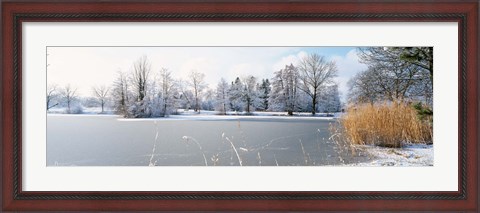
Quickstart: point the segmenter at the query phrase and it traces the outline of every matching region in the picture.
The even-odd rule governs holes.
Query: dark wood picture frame
[[[448,1],[408,2],[339,2],[246,2],[242,3],[222,2],[184,2],[178,3],[156,2],[120,2],[82,1],[62,2],[45,0],[41,2],[7,1],[2,2],[2,60],[1,89],[2,98],[1,129],[2,151],[2,211],[42,210],[78,210],[82,211],[97,210],[224,210],[288,210],[389,211],[402,210],[417,211],[428,210],[433,211],[452,210],[478,212],[478,81],[478,17],[479,5],[478,1],[469,1],[455,2]],[[22,23],[27,21],[40,22],[96,22],[101,21],[122,22],[146,22],[157,21],[161,22],[202,21],[236,22],[241,21],[264,22],[288,22],[292,21],[309,22],[413,22],[457,22],[459,26],[458,73],[459,79],[458,122],[458,163],[458,191],[454,192],[262,192],[56,192],[22,192],[22,47],[21,30]]]

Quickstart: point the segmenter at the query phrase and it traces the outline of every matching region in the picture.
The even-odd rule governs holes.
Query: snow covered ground
[[[232,114],[222,115],[218,115],[214,112],[203,112],[200,114],[191,114],[169,115],[168,117],[152,118],[138,118],[134,119],[128,118],[120,118],[119,121],[134,121],[157,120],[228,120],[247,119],[251,120],[264,119],[288,119],[292,120],[296,119],[309,120],[332,120],[336,117],[308,116],[283,116],[279,114],[269,113],[254,113],[253,115],[249,115],[237,114],[239,115]]]
[[[367,152],[371,157],[372,160],[368,162],[357,163],[345,165],[348,166],[433,166],[434,162],[434,152],[433,145],[417,144],[404,144],[403,148],[389,148],[374,146],[361,146],[360,148]]]
[[[108,109],[104,109],[104,111],[105,112],[101,113],[101,107],[84,107],[82,108],[81,109],[81,113],[74,113],[77,114],[81,115],[84,114],[90,114],[88,115],[97,114],[114,114],[114,112],[112,110]],[[48,110],[49,115],[50,114],[66,114],[67,109],[64,107],[54,107]],[[74,110],[76,109],[71,109]]]
[[[309,113],[305,112],[301,113],[296,113],[292,116],[288,116],[286,112],[252,112],[251,114],[247,114],[242,112],[228,112],[224,115],[217,111],[202,111],[199,113],[195,112],[192,110],[184,111],[183,109],[179,109],[177,115],[169,115],[168,117],[150,118],[138,118],[134,119],[128,118],[119,118],[119,120],[124,121],[134,121],[157,120],[224,120],[249,119],[267,119],[271,118],[280,119],[294,119],[298,118],[305,119],[314,119],[331,120],[339,117],[342,113],[332,113],[328,114],[324,113],[317,113],[314,117]],[[54,107],[48,111],[49,114],[62,115],[95,115],[97,114],[114,115],[113,111],[106,109],[104,113],[101,113],[101,107],[86,108],[88,107],[82,108],[82,113],[76,114],[66,114],[66,108]]]
[[[239,116],[249,117],[264,116],[280,116],[293,118],[300,117],[309,117],[326,118],[331,119],[339,116],[343,113],[318,113],[314,116],[311,115],[311,113],[307,112],[296,113],[292,116],[288,116],[286,112],[265,112],[261,111],[257,112],[252,112],[251,114],[247,114],[243,112],[239,112],[231,111],[227,112],[225,116],[218,111],[206,111],[202,110],[199,114],[193,110],[189,110],[179,109],[177,111],[178,115],[169,115],[169,117],[181,118],[192,117],[198,118],[205,117],[210,117],[214,116],[218,117]],[[101,107],[83,107],[81,113],[73,113],[76,114],[114,114],[113,110],[105,108],[104,113],[101,113]],[[66,114],[66,110],[67,111],[65,107],[54,107],[48,110],[48,114]]]
[[[177,111],[179,115],[190,116],[207,116],[205,115],[214,116],[212,115],[219,116],[244,116],[248,117],[259,116],[276,116],[293,117],[293,118],[298,117],[326,117],[330,118],[334,117],[338,117],[343,113],[318,113],[314,116],[309,112],[301,112],[299,113],[295,112],[292,116],[288,116],[286,112],[273,112],[267,111],[269,112],[261,111],[256,111],[249,114],[242,112],[230,111],[226,113],[226,115],[221,114],[219,111],[206,111],[202,110],[199,114],[193,110],[188,110],[186,111],[182,109],[180,109]]]

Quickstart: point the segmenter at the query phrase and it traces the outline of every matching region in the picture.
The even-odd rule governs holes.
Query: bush
[[[420,120],[429,120],[427,121],[433,122],[433,110],[427,106],[423,104],[420,102],[417,103],[413,105],[414,108],[417,112],[417,114]]]
[[[75,105],[71,107],[70,112],[67,108],[65,111],[66,114],[82,114],[83,112],[83,107],[80,105]]]
[[[152,116],[151,107],[149,107],[149,103],[147,101],[143,100],[144,101],[139,101],[132,104],[128,109],[127,114],[125,117],[132,118],[147,118]]]
[[[341,117],[340,121],[342,125],[348,141],[353,144],[362,144],[376,145],[388,147],[400,147],[402,142],[411,143],[431,143],[432,139],[432,123],[419,118],[417,110],[405,102],[395,101],[390,103],[374,104],[367,104],[348,109],[346,114]]]

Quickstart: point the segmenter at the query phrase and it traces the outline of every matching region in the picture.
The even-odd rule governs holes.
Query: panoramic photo
[[[65,47],[47,47],[47,75],[46,98],[47,130],[47,166],[359,166],[434,166],[433,121],[433,47]]]

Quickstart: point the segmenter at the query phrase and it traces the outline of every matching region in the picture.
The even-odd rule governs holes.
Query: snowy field
[[[92,115],[97,114],[114,114],[114,112],[113,111],[109,109],[105,109],[103,113],[101,111],[101,107],[81,107],[80,109],[81,112],[77,114],[88,114]],[[48,114],[66,114],[67,108],[65,107],[53,107],[48,110]],[[77,107],[73,107],[74,109],[72,110],[78,110],[78,108]]]
[[[107,114],[98,115],[96,111],[90,110],[88,114],[69,115],[65,114],[47,114],[47,166],[210,166],[376,166],[433,166],[433,145],[408,145],[400,149],[384,148],[372,146],[351,146],[333,140],[329,131],[329,124],[336,121],[337,113],[333,118],[321,114],[314,117],[303,114],[292,116],[282,116],[286,113],[255,113],[256,116],[237,114],[219,115],[215,112],[202,112],[198,114],[184,112],[180,115],[172,115],[166,118],[127,119]]]
[[[359,146],[359,148],[365,151],[369,155],[372,160],[367,162],[355,163],[346,166],[433,166],[434,162],[433,149],[433,145],[417,144],[404,144],[402,148],[388,148],[372,146]]]
[[[243,113],[239,113],[231,112],[224,115],[219,115],[219,113],[214,111],[203,111],[199,114],[192,111],[188,112],[183,112],[178,115],[170,115],[165,118],[157,118],[159,120],[225,120],[248,119],[252,120],[257,119],[263,120],[268,119],[285,119],[294,120],[298,119],[307,120],[329,120],[333,121],[336,117],[335,116],[340,114],[331,114],[327,116],[326,114],[319,114],[315,116],[311,116],[311,113],[299,113],[292,116],[287,116],[287,112],[255,112],[249,115]],[[125,121],[130,121],[151,120],[156,118],[139,118],[135,119],[126,118],[118,120]]]
[[[231,116],[245,116],[249,117],[260,116],[279,116],[291,118],[301,117],[306,118],[319,118],[332,119],[338,117],[343,113],[318,113],[314,116],[311,115],[311,113],[307,112],[296,113],[292,116],[287,116],[287,112],[263,112],[261,111],[257,112],[253,112],[248,115],[242,112],[228,112],[224,115],[217,111],[202,111],[198,113],[192,110],[177,109],[177,115],[169,115],[169,117],[180,118],[187,116],[187,118],[193,119],[196,118],[212,118],[212,116],[220,117]],[[112,115],[115,113],[111,110],[107,109],[102,113],[100,107],[83,107],[80,114],[86,114],[90,115],[101,114],[108,114]],[[66,114],[67,109],[64,107],[54,107],[48,110],[48,114]]]

